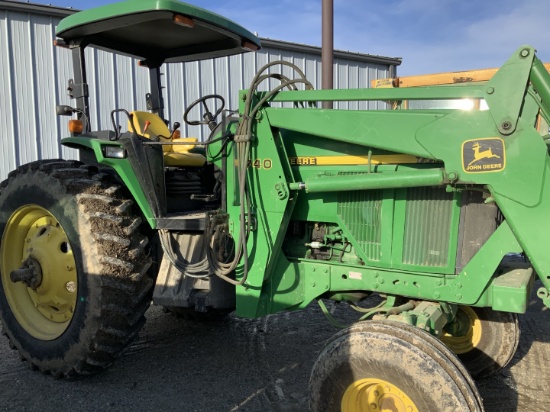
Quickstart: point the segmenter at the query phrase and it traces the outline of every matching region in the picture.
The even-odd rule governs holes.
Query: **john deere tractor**
[[[0,186],[0,317],[9,343],[35,368],[61,378],[95,373],[110,365],[139,332],[151,300],[175,312],[222,313],[235,309],[237,316],[252,318],[304,308],[316,300],[327,315],[326,300],[345,302],[358,310],[358,322],[336,334],[321,351],[310,378],[310,408],[315,411],[482,411],[483,404],[472,378],[490,376],[510,362],[519,342],[518,314],[524,313],[536,278],[540,280],[537,296],[550,307],[550,169],[548,123],[550,119],[550,76],[530,46],[521,46],[489,81],[440,86],[316,91],[299,68],[287,62],[273,62],[262,68],[240,94],[240,106],[225,110],[223,96],[206,95],[187,108],[182,119],[188,123],[209,125],[210,136],[204,141],[180,136],[178,119],[165,119],[161,81],[162,65],[223,56],[260,49],[260,41],[250,32],[223,17],[174,0],[131,0],[80,12],[62,20],[57,29],[57,45],[71,50],[75,70],[68,89],[76,104],[56,107],[59,115],[70,115],[70,134],[61,143],[79,151],[81,161],[43,160],[20,166]],[[84,51],[88,45],[136,57],[150,73],[150,92],[145,95],[148,111],[134,111],[128,107],[112,107],[112,128],[92,131]],[[387,110],[320,109],[322,101],[387,101]],[[462,100],[484,102],[472,111],[444,108],[412,109],[413,102]],[[292,78],[278,73],[282,66],[296,73]],[[202,108],[202,118],[190,118],[196,105]],[[265,83],[278,84],[268,92],[261,88]]]

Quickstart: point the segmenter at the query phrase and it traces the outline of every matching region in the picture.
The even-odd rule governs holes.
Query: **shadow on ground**
[[[55,410],[104,411],[153,410],[202,411],[305,411],[307,403],[307,384],[312,366],[325,341],[337,331],[328,323],[318,308],[314,307],[295,313],[282,313],[255,320],[239,319],[232,315],[220,321],[199,322],[183,320],[163,312],[161,308],[153,306],[147,313],[148,321],[138,339],[115,365],[100,375],[69,381],[57,380],[29,370],[8,347],[5,339],[0,340],[0,410],[13,411]],[[512,365],[495,376],[477,383],[487,411],[533,411],[550,410],[550,397],[545,384],[550,378],[550,317],[540,303],[533,301],[527,314],[521,317],[522,334],[519,348]],[[350,321],[357,316],[343,311],[340,319]]]

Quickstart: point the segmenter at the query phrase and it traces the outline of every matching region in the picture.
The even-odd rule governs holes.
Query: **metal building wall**
[[[69,99],[65,97],[65,84],[61,80],[69,77],[70,62],[68,52],[51,47],[55,27],[59,19],[52,16],[0,10],[0,82],[2,86],[0,93],[0,123],[2,130],[0,137],[0,179],[4,179],[8,172],[21,164],[43,158],[54,158],[58,157],[77,158],[74,150],[62,148],[58,141],[66,128],[66,120],[55,117],[55,106],[57,102],[69,104]]]
[[[0,137],[0,181],[19,165],[38,159],[57,158],[77,159],[77,151],[60,146],[59,139],[66,135],[68,118],[55,116],[55,104],[72,104],[66,93],[67,81],[73,76],[69,50],[52,47],[56,25],[63,16],[71,13],[64,9],[0,0],[0,123],[2,130]],[[260,52],[190,63],[163,66],[165,93],[165,116],[172,121],[183,123],[182,116],[185,107],[198,98],[208,94],[220,94],[226,98],[227,107],[235,110],[238,106],[238,91],[247,87],[257,70],[267,63],[276,60],[285,60],[299,66],[317,89],[321,87],[321,57],[319,48],[264,39]],[[148,91],[148,71],[138,66],[135,59],[89,48],[86,55],[90,93],[91,126],[93,130],[112,128],[110,114],[112,109],[145,110],[145,95]],[[371,79],[389,77],[401,60],[336,51],[334,62],[335,88],[358,88],[369,87]],[[182,135],[204,138],[207,128],[182,125]],[[337,106],[344,109],[382,108],[381,103],[352,102]],[[285,67],[282,73],[293,78],[291,71]]]

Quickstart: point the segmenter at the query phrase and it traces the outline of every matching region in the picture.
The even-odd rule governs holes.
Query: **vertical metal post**
[[[164,104],[162,95],[161,74],[160,69],[160,65],[149,66],[150,88],[151,92],[146,95],[147,103],[147,109],[156,114],[164,120],[163,114]]]
[[[76,100],[76,108],[81,111],[77,114],[77,118],[83,121],[83,131],[89,131],[90,114],[89,109],[89,97],[88,86],[86,77],[85,58],[85,44],[76,44],[70,46],[72,55],[73,69],[73,75],[74,79],[69,81],[69,95]]]
[[[541,98],[542,102],[542,107],[544,111],[548,114],[550,114],[550,76],[543,63],[535,56],[532,66],[530,74],[530,79],[532,83],[534,88]]]
[[[389,68],[389,78],[396,78],[397,76],[397,70],[396,65],[390,65]]]
[[[323,0],[322,3],[322,89],[326,90],[333,89],[333,37],[334,24],[333,11],[334,11],[333,0]],[[324,101],[321,106],[326,109],[330,109],[333,108],[333,102],[329,101]]]

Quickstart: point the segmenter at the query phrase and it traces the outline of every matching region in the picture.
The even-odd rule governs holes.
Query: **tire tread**
[[[88,320],[87,330],[92,336],[87,341],[74,344],[83,346],[85,356],[75,362],[67,361],[62,367],[52,368],[49,363],[27,355],[27,351],[19,349],[22,358],[41,371],[57,377],[71,378],[80,375],[87,375],[98,372],[112,364],[138,333],[145,322],[145,312],[150,305],[153,283],[149,271],[152,261],[147,250],[148,241],[141,231],[143,221],[134,211],[134,203],[124,187],[114,182],[113,177],[98,171],[97,167],[83,164],[77,161],[57,160],[44,160],[30,163],[22,166],[9,174],[7,179],[0,184],[0,190],[6,188],[21,176],[30,173],[41,173],[54,180],[63,187],[67,194],[74,197],[84,220],[89,224],[98,226],[102,229],[95,232],[92,240],[86,240],[82,242],[94,242],[100,254],[99,259],[101,270],[101,313]],[[12,333],[4,331],[12,348],[21,348]]]

